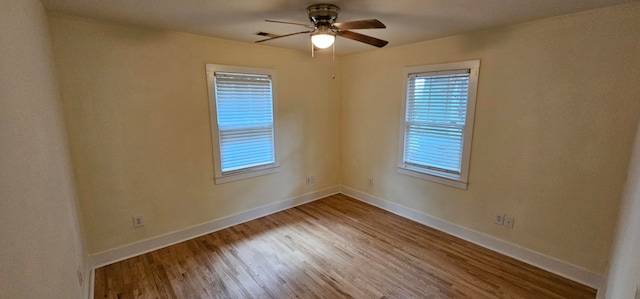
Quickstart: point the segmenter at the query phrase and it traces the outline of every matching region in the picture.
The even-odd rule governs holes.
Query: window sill
[[[432,174],[425,173],[402,167],[398,167],[398,173],[426,180],[446,185],[465,190],[467,190],[468,183],[453,179],[442,177]]]
[[[265,168],[248,172],[232,174],[226,175],[216,176],[215,180],[215,184],[221,184],[241,180],[270,174],[277,173],[281,170],[279,166],[273,166],[275,167]]]

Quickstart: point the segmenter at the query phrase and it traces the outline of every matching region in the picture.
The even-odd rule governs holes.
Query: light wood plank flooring
[[[342,195],[335,195],[320,200],[106,266],[95,270],[95,298],[595,298],[595,290],[379,209]]]

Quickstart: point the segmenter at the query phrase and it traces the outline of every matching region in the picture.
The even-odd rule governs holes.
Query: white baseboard
[[[542,269],[588,286],[592,288],[597,289],[601,286],[604,280],[603,276],[569,263],[557,259],[493,237],[428,215],[406,207],[371,195],[346,186],[342,186],[341,193],[405,218],[409,219],[454,236],[513,258]]]
[[[340,186],[335,186],[329,188],[309,193],[289,199],[284,200],[215,220],[178,231],[151,238],[95,254],[91,256],[92,265],[94,269],[103,266],[168,246],[216,231],[265,216],[300,205],[320,199],[340,192]]]

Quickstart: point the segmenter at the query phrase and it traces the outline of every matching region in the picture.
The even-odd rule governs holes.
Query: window
[[[277,153],[274,111],[275,104],[275,71],[271,70],[208,64],[206,68],[213,142],[215,178],[217,184],[273,173],[279,170]]]
[[[468,170],[479,65],[479,60],[404,68],[404,74],[406,81],[406,93],[403,110],[405,115],[402,123],[400,159],[398,168],[400,173],[465,189],[467,185]]]

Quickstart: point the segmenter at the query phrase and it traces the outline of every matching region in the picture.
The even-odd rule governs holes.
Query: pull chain
[[[334,42],[332,46],[332,79],[335,79],[335,41]],[[316,57],[315,56],[315,47],[312,42],[311,45],[311,50],[312,58]]]
[[[335,79],[335,46],[336,42],[335,40],[332,46],[332,74],[332,79]]]

